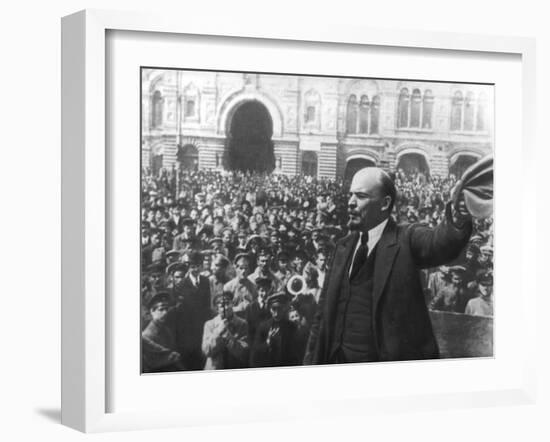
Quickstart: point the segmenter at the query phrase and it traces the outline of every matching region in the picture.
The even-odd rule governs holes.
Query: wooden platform
[[[430,315],[435,335],[439,345],[441,358],[487,357],[493,357],[493,318],[437,311],[430,311]]]

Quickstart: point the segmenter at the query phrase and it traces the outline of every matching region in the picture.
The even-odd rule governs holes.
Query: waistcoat
[[[343,353],[346,362],[367,362],[378,361],[378,356],[373,331],[373,278],[376,247],[351,282],[348,277],[343,277],[337,308],[336,323],[331,354],[339,350]],[[347,263],[344,275],[348,276],[353,257],[353,253]]]

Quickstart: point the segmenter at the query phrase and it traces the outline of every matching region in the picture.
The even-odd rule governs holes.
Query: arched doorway
[[[461,178],[466,169],[478,161],[479,158],[473,155],[469,154],[460,154],[454,158],[451,162],[449,169],[449,173],[454,174],[456,178]]]
[[[317,176],[318,163],[317,158],[317,153],[309,151],[305,151],[302,155],[302,174],[306,176],[310,176],[315,177]]]
[[[267,108],[261,103],[257,101],[248,101],[241,105],[235,111],[231,120],[229,131],[227,138],[224,160],[224,166],[228,169],[232,170],[266,172],[272,172],[275,167],[275,159],[272,139],[273,131],[273,123]]]
[[[416,153],[406,153],[399,157],[397,165],[397,170],[401,169],[405,174],[410,176],[414,176],[420,173],[427,177],[429,174],[429,167],[427,163],[426,159],[422,154]]]
[[[193,144],[188,144],[178,148],[177,156],[177,160],[180,166],[180,170],[193,171],[198,170],[199,159],[198,150]]]
[[[344,177],[345,182],[350,182],[357,171],[366,167],[373,167],[377,165],[373,161],[365,158],[353,158],[348,160],[346,166]]]

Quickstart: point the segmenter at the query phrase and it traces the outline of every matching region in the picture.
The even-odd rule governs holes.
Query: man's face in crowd
[[[349,216],[348,227],[352,230],[368,231],[389,216],[389,211],[390,197],[383,196],[380,178],[382,171],[374,167],[363,169],[356,173],[352,181],[350,189],[350,197],[348,201],[348,210]]]
[[[294,323],[297,324],[299,324],[301,319],[300,315],[297,310],[293,309],[289,311],[289,320]]]
[[[200,273],[201,269],[202,266],[198,263],[191,263],[189,266],[189,270],[191,274],[195,277],[198,277]]]
[[[267,268],[269,261],[269,257],[267,256],[260,256],[258,259],[258,267],[263,271],[267,270]]]
[[[150,312],[153,321],[159,323],[164,323],[166,319],[169,309],[168,304],[164,302],[160,302],[153,306],[153,307]]]
[[[161,245],[160,244],[160,235],[158,234],[154,234],[151,239],[152,244],[155,246]]]
[[[489,284],[484,282],[479,284],[479,289],[482,296],[482,297],[487,298],[491,296],[493,291],[493,289],[492,284]]]
[[[182,208],[180,212],[180,216],[183,218],[187,217],[188,215],[188,210],[186,208]]]
[[[324,271],[326,268],[326,256],[322,253],[318,253],[316,263],[319,270]]]
[[[478,258],[478,262],[482,264],[486,264],[489,260],[489,255],[486,253],[481,252]]]
[[[270,307],[270,312],[273,319],[277,322],[277,321],[281,321],[285,316],[287,312],[287,307],[283,303],[277,302],[273,302]]]
[[[237,276],[240,279],[245,279],[249,274],[249,263],[247,259],[243,258],[240,258],[236,264],[236,268],[235,268]]]
[[[214,272],[217,277],[222,277],[225,273],[226,268],[222,260],[217,259],[219,260],[215,260],[213,266]]]
[[[178,270],[174,272],[173,276],[173,280],[174,286],[179,287],[182,285],[185,275],[183,271],[179,270]]]
[[[195,222],[198,219],[199,215],[199,213],[197,209],[192,209],[190,212],[190,218],[194,220]]]
[[[232,302],[229,298],[223,297],[217,301],[217,309],[218,313],[222,319],[226,319],[224,318],[230,319],[233,315],[233,306]]]
[[[452,274],[451,279],[452,284],[456,286],[457,286],[461,283],[461,279],[460,275],[456,274]]]
[[[229,244],[231,241],[231,232],[227,230],[225,230],[222,235],[222,240],[224,244]]]
[[[304,262],[301,256],[296,256],[293,261],[294,266],[298,272],[300,272],[302,271],[304,266]]]
[[[161,285],[162,283],[162,281],[161,274],[156,272],[154,273],[152,273],[150,277],[151,284],[153,287],[157,287]]]
[[[186,225],[183,226],[183,232],[185,236],[190,236],[193,230],[191,225],[186,224]]]
[[[285,258],[278,260],[278,266],[281,271],[286,271],[288,264],[288,260]]]
[[[261,285],[257,287],[258,297],[260,299],[263,301],[265,301],[267,297],[269,292],[268,287],[265,286],[265,285]]]

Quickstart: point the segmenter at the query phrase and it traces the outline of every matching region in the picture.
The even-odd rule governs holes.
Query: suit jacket
[[[288,320],[282,320],[276,325],[273,319],[268,319],[260,324],[257,330],[254,343],[251,354],[251,367],[266,367],[285,366],[300,365],[300,345],[298,331],[296,325]],[[278,336],[272,340],[270,344],[266,344],[270,328],[277,325],[280,329]]]
[[[178,304],[173,313],[175,323],[176,339],[177,349],[183,356],[189,352],[201,354],[202,336],[205,322],[212,317],[210,306],[210,286],[208,278],[200,275],[198,286],[194,286],[188,274],[184,279],[177,297]]]
[[[422,288],[419,269],[442,265],[456,258],[469,239],[472,228],[471,222],[466,222],[462,227],[455,226],[452,222],[450,204],[446,209],[446,218],[434,229],[418,224],[398,225],[390,218],[377,245],[374,267],[373,284],[373,331],[379,359],[383,361],[425,359],[437,358],[439,354]],[[325,279],[325,283],[320,296],[320,306],[313,322],[304,360],[304,364],[322,364],[331,362],[337,308],[342,278],[348,278],[345,268],[348,259],[355,249],[359,235],[356,231],[337,242],[331,267]]]

